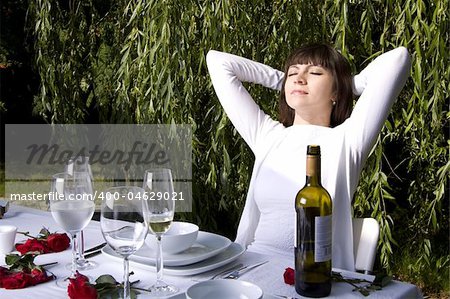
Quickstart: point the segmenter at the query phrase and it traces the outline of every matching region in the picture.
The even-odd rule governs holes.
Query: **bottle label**
[[[332,246],[332,215],[326,216],[315,216],[315,245],[314,256],[315,262],[323,262],[331,260]]]

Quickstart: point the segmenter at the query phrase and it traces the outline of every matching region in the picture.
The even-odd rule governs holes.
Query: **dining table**
[[[178,287],[180,292],[168,298],[177,299],[186,299],[186,291],[189,287],[202,281],[211,279],[214,275],[235,264],[251,265],[263,261],[268,262],[240,276],[239,280],[249,282],[260,287],[264,293],[263,299],[284,298],[304,298],[296,293],[294,286],[285,283],[283,277],[286,267],[294,268],[294,257],[278,255],[257,253],[246,250],[242,250],[235,258],[219,267],[212,267],[206,272],[196,273],[168,271],[163,275],[165,281]],[[0,225],[15,225],[20,232],[27,232],[33,236],[37,235],[42,228],[46,227],[52,232],[64,232],[53,219],[50,211],[41,210],[12,203],[8,211],[0,221]],[[393,280],[380,290],[374,291],[367,297],[354,290],[354,286],[346,282],[339,282],[333,281],[331,293],[327,298],[390,298],[394,299],[407,298],[423,298],[421,291],[417,286],[409,283]],[[29,298],[68,298],[67,289],[58,287],[55,280],[21,289],[7,290],[0,287],[0,298],[4,299]],[[80,272],[93,279],[104,274],[110,274],[118,281],[123,281],[123,267],[121,259],[108,255],[103,252],[88,259],[96,262],[98,266],[90,270]],[[57,277],[63,277],[68,275],[69,271],[66,265],[71,262],[72,254],[70,248],[61,252],[38,255],[35,259],[35,264],[58,263],[45,268]],[[130,277],[131,282],[137,281],[134,286],[144,289],[152,285],[156,279],[156,272],[153,266],[131,261],[130,269],[133,273]],[[99,221],[92,220],[83,231],[85,245],[86,249],[104,243]],[[348,278],[359,278],[372,281],[375,276],[337,269],[333,269]],[[17,233],[16,238],[16,243],[28,239],[24,235]],[[145,291],[141,291],[137,298],[151,298]],[[5,266],[5,254],[0,254],[0,265]],[[236,247],[241,245],[230,243]]]

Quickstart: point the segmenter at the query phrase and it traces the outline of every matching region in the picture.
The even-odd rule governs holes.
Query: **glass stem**
[[[78,244],[77,233],[73,233],[71,234],[72,238],[72,259],[71,274],[70,278],[74,278],[76,273],[77,267],[77,257],[78,259],[77,250]]]
[[[129,272],[129,265],[128,256],[125,256],[123,265],[124,267],[124,283],[123,298],[125,299],[129,299],[130,297],[130,291]]]
[[[163,259],[162,250],[161,235],[156,235],[157,241],[157,249],[158,247],[156,254],[156,262],[157,278],[157,282],[155,283],[159,284],[162,281],[163,277]]]
[[[84,238],[83,231],[80,231],[78,234],[77,238],[78,240],[77,244],[78,244],[77,248],[78,260],[80,261],[84,260]]]

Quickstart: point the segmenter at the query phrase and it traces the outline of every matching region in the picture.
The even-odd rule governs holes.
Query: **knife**
[[[83,252],[86,253],[87,253],[96,251],[101,249],[105,246],[106,246],[107,243],[105,242],[101,244],[94,247],[88,249]]]
[[[96,251],[94,251],[84,255],[84,258],[87,259],[102,253],[102,248],[101,248]]]

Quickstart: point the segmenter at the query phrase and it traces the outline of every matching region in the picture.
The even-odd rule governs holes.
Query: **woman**
[[[287,60],[284,73],[262,64],[226,53],[211,51],[207,54],[207,64],[216,93],[229,118],[255,155],[255,163],[245,205],[238,229],[236,241],[254,252],[293,255],[295,220],[295,195],[305,182],[306,147],[309,143],[321,145],[322,161],[322,184],[333,198],[333,229],[332,266],[343,269],[354,270],[351,201],[357,186],[360,174],[369,153],[374,144],[392,105],[409,76],[410,60],[408,51],[401,46],[378,57],[358,75],[352,78],[349,65],[345,58],[334,49],[326,45],[310,45],[295,51]],[[241,83],[250,82],[281,91],[280,100],[280,121],[272,119],[260,109]],[[352,112],[352,93],[360,96]]]

